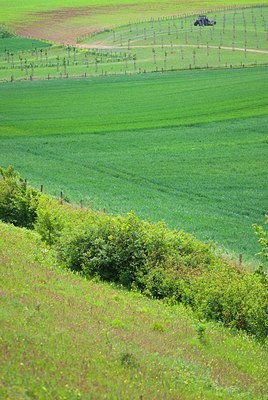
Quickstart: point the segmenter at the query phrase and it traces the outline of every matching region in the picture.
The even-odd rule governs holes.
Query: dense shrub
[[[226,265],[218,265],[217,267],[206,271],[201,275],[192,279],[190,289],[191,305],[197,312],[200,317],[212,320],[221,321],[227,326],[247,331],[248,333],[253,334],[260,338],[265,338],[268,334],[268,307],[267,284],[261,276],[246,271],[240,272]]]
[[[33,188],[28,188],[25,181],[15,172],[14,168],[10,166],[6,170],[0,167],[0,219],[5,222],[11,223],[17,226],[32,228],[36,217],[36,210],[38,202],[38,194]]]
[[[254,224],[253,227],[257,236],[259,237],[258,241],[261,247],[261,251],[259,254],[266,262],[268,259],[268,239],[267,232],[264,227],[256,224]],[[265,225],[268,225],[268,215],[265,215],[265,222],[264,220]]]
[[[105,280],[114,281],[129,287],[135,287],[147,292],[150,296],[161,298],[167,297],[169,292],[177,291],[177,283],[171,274],[171,270],[178,274],[187,268],[197,270],[211,263],[215,258],[209,246],[199,242],[190,235],[186,235],[184,232],[168,231],[164,224],[150,224],[137,218],[134,214],[130,213],[127,217],[112,217],[105,215],[98,215],[98,218],[92,219],[80,233],[71,235],[69,231],[62,234],[62,239],[59,247],[62,260],[73,270],[80,271],[87,276],[99,276]],[[173,285],[176,289],[170,290]]]
[[[0,39],[10,38],[15,37],[15,33],[13,32],[5,26],[0,25]]]
[[[226,263],[215,252],[212,246],[200,242],[192,236],[182,231],[169,231],[164,223],[152,224],[141,220],[131,213],[125,217],[116,217],[87,210],[75,209],[69,206],[61,206],[54,200],[43,197],[38,205],[36,228],[47,242],[56,246],[59,258],[67,267],[88,277],[98,277],[103,280],[115,282],[139,291],[151,297],[190,305],[201,319],[221,321],[227,326],[242,330],[263,339],[267,336],[268,304],[266,276],[251,273]]]
[[[60,205],[51,198],[43,195],[39,199],[38,206],[36,212],[37,217],[35,225],[35,228],[41,236],[44,241],[50,245],[55,244],[60,235],[64,225],[63,221],[63,217],[62,213],[60,209]]]

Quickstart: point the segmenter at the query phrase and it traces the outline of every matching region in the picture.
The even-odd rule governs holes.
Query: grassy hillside
[[[266,143],[267,69],[185,72],[178,74],[144,75],[133,77],[112,77],[87,80],[16,83],[3,85],[1,89],[2,104],[1,125],[1,150],[0,163],[4,166],[11,164],[36,187],[44,185],[46,191],[58,196],[61,189],[72,201],[88,203],[94,208],[107,208],[108,212],[122,213],[134,210],[142,217],[153,220],[166,220],[171,227],[183,228],[206,240],[211,239],[233,252],[253,257],[258,250],[251,224],[255,222],[262,223],[266,207],[267,183],[265,169],[267,154]]]
[[[236,335],[214,324],[201,324],[193,318],[190,311],[180,306],[169,306],[157,301],[146,299],[135,293],[128,293],[104,284],[86,281],[72,274],[57,268],[52,253],[41,244],[38,236],[31,232],[0,223],[1,305],[0,322],[0,398],[77,399],[157,399],[161,398],[170,399],[264,399],[267,392],[266,380],[267,372],[265,360],[267,356],[265,348],[243,335]]]

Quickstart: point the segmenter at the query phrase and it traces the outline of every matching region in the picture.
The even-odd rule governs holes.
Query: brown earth
[[[67,44],[75,44],[78,38],[84,37],[95,32],[103,30],[105,28],[109,28],[109,26],[102,26],[89,22],[94,20],[94,16],[104,14],[108,15],[112,12],[117,12],[123,9],[128,9],[132,6],[122,6],[91,7],[67,8],[58,9],[53,11],[29,13],[27,19],[28,22],[19,22],[13,27],[19,35],[26,37],[30,37],[39,39],[43,39],[58,43]],[[75,23],[75,18],[82,18],[86,20],[79,23],[80,24]]]

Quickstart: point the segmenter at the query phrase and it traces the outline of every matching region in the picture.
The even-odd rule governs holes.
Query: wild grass
[[[0,223],[1,306],[0,321],[0,394],[1,398],[76,399],[118,399],[135,398],[157,399],[161,398],[170,399],[264,399],[267,392],[266,348],[245,335],[233,333],[215,324],[203,324],[201,333],[201,325],[188,310],[181,306],[169,306],[157,301],[146,299],[134,292],[126,292],[108,285],[85,280],[57,267],[53,254],[41,244],[39,237],[31,232]]]
[[[36,82],[5,84],[1,87],[2,107],[0,164],[5,167],[11,164],[38,189],[42,183],[46,191],[58,197],[61,190],[72,201],[100,209],[105,207],[109,213],[126,213],[133,209],[140,217],[155,221],[164,219],[171,228],[181,228],[193,233],[200,239],[216,241],[225,250],[237,255],[242,253],[246,260],[252,259],[258,250],[255,235],[251,227],[254,222],[262,224],[266,208],[267,187],[266,170],[267,151],[266,147],[267,69],[186,72],[170,74],[101,78],[88,80]]]

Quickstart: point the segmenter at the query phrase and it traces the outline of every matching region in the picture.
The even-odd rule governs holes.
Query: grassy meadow
[[[2,103],[0,164],[4,166],[11,164],[36,187],[43,184],[46,191],[58,197],[61,190],[70,201],[78,203],[82,199],[84,204],[99,209],[106,208],[109,213],[124,213],[134,210],[139,216],[151,220],[165,220],[170,227],[184,229],[197,235],[199,239],[216,241],[225,251],[236,254],[243,253],[247,260],[253,259],[258,249],[256,238],[251,226],[255,222],[262,223],[266,209],[267,184],[265,167],[267,156],[267,68],[209,71],[188,71],[170,74],[144,74],[126,77],[117,76],[77,80],[24,82],[3,84],[1,88]]]
[[[0,397],[4,399],[86,399],[176,399],[187,400],[191,399],[264,400],[267,393],[267,377],[266,348],[247,336],[235,333],[213,323],[200,323],[189,310],[181,306],[170,306],[158,301],[147,299],[134,292],[127,292],[99,282],[89,281],[57,267],[53,253],[44,246],[36,233],[0,223],[1,306],[0,319]]]

